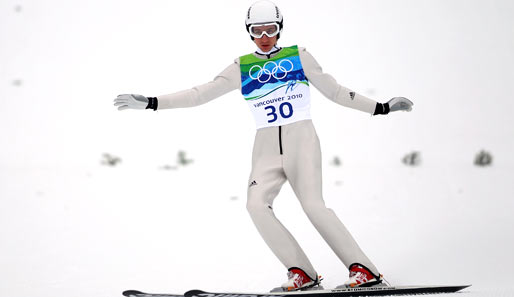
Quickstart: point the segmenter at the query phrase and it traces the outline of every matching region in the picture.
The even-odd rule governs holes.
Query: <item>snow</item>
[[[152,96],[173,92],[209,81],[240,55],[255,50],[240,21],[250,2],[230,0],[221,11],[215,1],[170,2],[74,1],[49,0],[0,3],[0,134],[0,295],[13,297],[118,296],[124,289],[180,293],[190,289],[253,291],[269,290],[285,281],[286,271],[261,240],[245,209],[246,190],[254,131],[253,119],[240,94],[234,92],[201,107],[179,110],[118,112],[111,104],[115,96],[126,91]],[[514,128],[512,119],[514,84],[513,2],[509,1],[326,1],[277,1],[288,20],[279,44],[305,46],[325,69],[342,84],[382,102],[394,96],[405,96],[415,102],[413,112],[374,117],[335,105],[313,89],[312,115],[322,145],[325,203],[335,211],[389,282],[398,285],[449,285],[472,284],[465,296],[513,296],[514,204],[513,170]],[[346,281],[347,271],[307,220],[287,183],[274,203],[275,213],[297,238],[329,288]],[[475,155],[483,149],[492,153],[494,163],[486,168],[473,165]],[[400,162],[405,154],[420,151],[421,165],[411,168]],[[121,158],[121,163],[113,167],[100,164],[105,152]],[[195,161],[187,166],[176,165],[179,150]],[[342,160],[341,166],[330,165],[335,156]],[[164,171],[165,164],[178,168]]]

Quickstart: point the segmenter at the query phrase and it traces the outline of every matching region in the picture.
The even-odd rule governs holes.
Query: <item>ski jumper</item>
[[[270,56],[255,53],[241,57],[229,66],[209,83],[176,93],[158,96],[158,109],[192,107],[205,103],[235,89],[240,89],[255,119],[257,128],[252,155],[252,169],[249,178],[247,196],[247,209],[260,234],[272,251],[287,269],[294,267],[302,268],[313,280],[317,277],[317,273],[297,241],[275,216],[273,210],[273,201],[286,181],[289,182],[302,207],[309,219],[331,248],[347,268],[354,263],[360,263],[378,275],[378,270],[363,252],[345,227],[332,210],[326,207],[322,195],[322,173],[320,144],[310,116],[310,96],[309,87],[311,83],[325,96],[338,104],[372,114],[374,113],[377,102],[356,93],[338,84],[332,76],[323,72],[316,60],[303,48],[294,46],[285,48]]]

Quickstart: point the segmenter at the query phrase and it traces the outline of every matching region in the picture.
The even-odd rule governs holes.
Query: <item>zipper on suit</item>
[[[282,139],[281,126],[279,126],[279,144],[280,152],[281,156],[283,154],[282,145]]]

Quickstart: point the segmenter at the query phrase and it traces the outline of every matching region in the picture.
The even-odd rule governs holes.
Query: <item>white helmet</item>
[[[247,31],[250,32],[249,29],[252,24],[256,24],[275,23],[279,25],[279,32],[281,32],[283,27],[283,17],[280,11],[276,5],[272,2],[267,0],[260,0],[251,5],[249,9],[246,16],[245,23]],[[278,34],[278,38],[281,36]]]

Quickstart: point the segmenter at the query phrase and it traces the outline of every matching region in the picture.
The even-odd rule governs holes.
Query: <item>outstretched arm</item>
[[[114,101],[119,110],[132,109],[164,109],[177,108],[192,107],[204,104],[233,90],[239,88],[241,83],[238,61],[236,60],[211,81],[205,84],[201,85],[185,90],[170,94],[153,97],[147,97],[135,94],[123,94],[118,96]]]
[[[180,108],[197,106],[208,102],[227,93],[240,87],[241,82],[240,75],[239,65],[234,62],[214,78],[211,82],[178,92],[166,95],[157,96],[159,106],[158,109]]]
[[[383,104],[359,94],[349,89],[338,84],[336,80],[328,73],[324,73],[321,67],[310,53],[305,50],[305,48],[300,48],[300,57],[305,74],[310,82],[326,97],[338,104],[374,115],[381,114],[386,114],[391,111],[403,110],[410,111],[413,104],[410,100],[402,97],[396,97]]]

